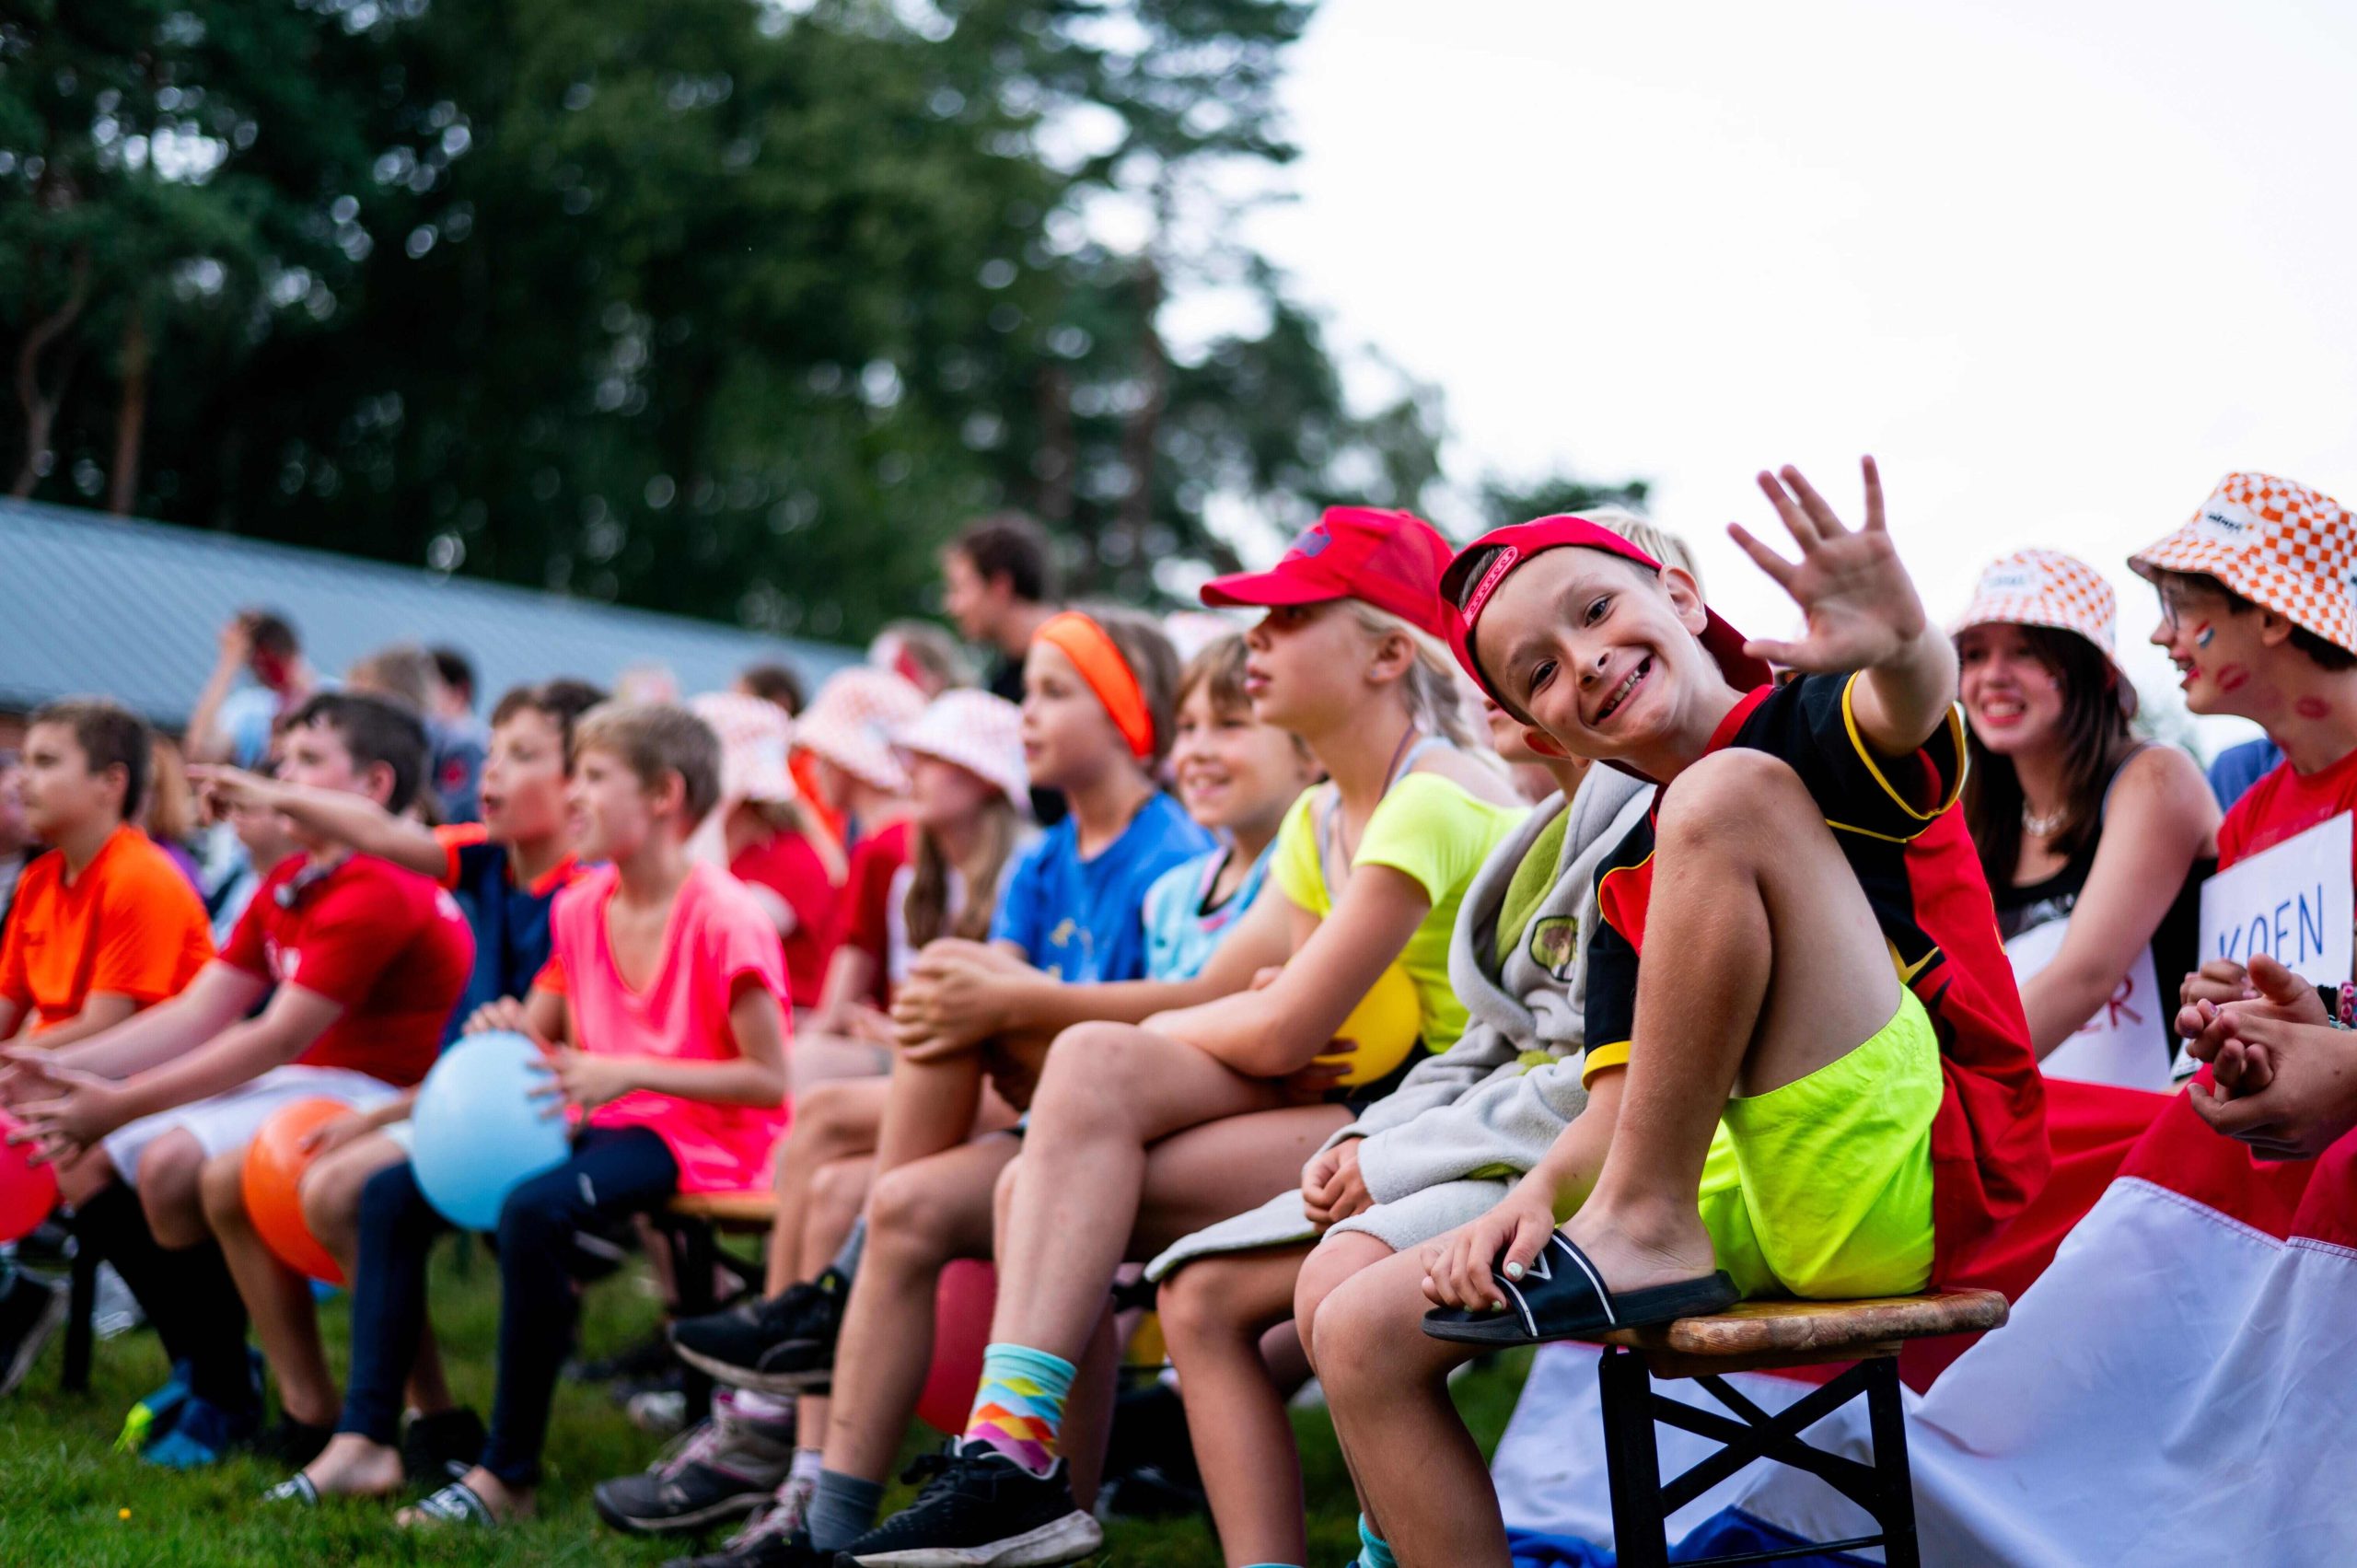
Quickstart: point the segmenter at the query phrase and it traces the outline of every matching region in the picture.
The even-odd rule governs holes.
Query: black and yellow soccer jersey
[[[2049,1165],[2042,1084],[2010,964],[2000,942],[1991,895],[1957,805],[1965,767],[1960,711],[1912,756],[1892,760],[1873,754],[1857,730],[1851,704],[1855,676],[1804,676],[1780,687],[1761,687],[1743,698],[1713,735],[1710,751],[1738,746],[1766,752],[1789,763],[1817,802],[1876,915],[1898,974],[1933,1016],[1941,1042],[1945,1094],[1933,1130],[1936,1282],[1953,1276],[1984,1240],[2043,1186]],[[1656,807],[1608,857],[1597,877],[1600,923],[1591,941],[1585,1006],[1588,1075],[1626,1063],[1635,1049],[1635,1003],[1655,861]]]

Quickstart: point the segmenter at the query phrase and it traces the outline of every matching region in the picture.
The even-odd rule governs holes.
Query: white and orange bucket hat
[[[2062,552],[2031,547],[2000,558],[1983,569],[1965,610],[1950,623],[1951,636],[1982,625],[2005,624],[2043,627],[2073,633],[2096,646],[2112,668],[2122,710],[2132,717],[2138,706],[2137,691],[2119,663],[2116,644],[2118,600],[2114,588],[2094,566]]]
[[[1020,735],[1021,711],[1016,704],[987,692],[969,689],[943,692],[897,735],[897,746],[904,752],[935,758],[962,767],[996,789],[1022,812],[1029,811],[1029,784]]]
[[[2165,571],[2209,575],[2237,596],[2276,612],[2340,648],[2357,653],[2357,517],[2331,496],[2293,482],[2264,473],[2237,471],[2225,476],[2190,520],[2168,536],[2130,558],[2130,567],[2149,580]]]

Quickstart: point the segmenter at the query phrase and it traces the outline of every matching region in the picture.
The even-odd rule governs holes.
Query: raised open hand
[[[1800,550],[1800,560],[1789,563],[1736,523],[1728,527],[1734,541],[1794,598],[1805,614],[1805,629],[1798,642],[1748,641],[1744,651],[1775,664],[1810,673],[1832,673],[1873,668],[1893,658],[1922,633],[1928,622],[1923,608],[1887,532],[1882,488],[1875,462],[1870,456],[1862,459],[1865,506],[1864,528],[1850,530],[1796,468],[1787,465],[1777,474],[1761,471],[1756,479]]]

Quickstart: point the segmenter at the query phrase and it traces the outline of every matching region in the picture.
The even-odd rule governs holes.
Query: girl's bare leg
[[[838,1349],[825,1458],[828,1470],[878,1481],[887,1478],[923,1386],[933,1355],[935,1299],[940,1271],[952,1259],[990,1255],[993,1186],[1001,1167],[1022,1147],[1013,1137],[992,1136],[878,1175],[869,1199],[869,1233],[865,1255],[851,1292]]]
[[[857,1156],[833,1161],[817,1170],[807,1185],[809,1214],[802,1229],[803,1252],[795,1280],[810,1280],[823,1271],[843,1242],[865,1202],[872,1184],[874,1168],[872,1157]],[[816,1450],[824,1446],[831,1402],[828,1395],[804,1393],[795,1401],[797,1448]]]
[[[903,1054],[895,1055],[876,1147],[879,1174],[891,1171],[916,1160],[957,1147],[967,1139],[982,1098],[983,1067],[981,1053],[969,1051],[940,1062],[912,1063]]]
[[[1016,1182],[1001,1256],[1001,1289],[991,1339],[1076,1360],[1097,1326],[1115,1269],[1129,1252],[1145,1180],[1149,1145],[1179,1132],[1272,1107],[1280,1092],[1272,1083],[1242,1075],[1193,1047],[1130,1025],[1091,1024],[1066,1030],[1049,1053],[1024,1141],[1024,1176]],[[1297,1179],[1303,1153],[1236,1145],[1236,1166],[1216,1177],[1205,1197],[1237,1214]]]
[[[1163,1282],[1157,1304],[1187,1411],[1190,1433],[1226,1563],[1303,1562],[1306,1549],[1302,1479],[1283,1393],[1271,1377],[1260,1350],[1263,1334],[1293,1314],[1295,1277],[1309,1249],[1298,1247],[1210,1258],[1187,1264]]]

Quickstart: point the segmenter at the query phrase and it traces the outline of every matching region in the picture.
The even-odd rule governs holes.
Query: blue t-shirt
[[[1158,792],[1150,797],[1120,835],[1092,859],[1084,860],[1078,852],[1076,824],[1068,817],[1050,830],[1025,855],[1011,876],[993,919],[991,938],[1016,945],[1034,967],[1055,979],[1078,983],[1136,980],[1147,975],[1144,904],[1147,890],[1165,872],[1213,848],[1213,841],[1170,796]]]
[[[468,1017],[483,1004],[504,997],[523,998],[549,961],[551,951],[550,912],[555,894],[574,878],[579,868],[569,857],[534,884],[520,884],[513,876],[506,846],[486,840],[480,826],[446,830],[440,834],[449,859],[444,880],[475,935],[473,969],[444,1033],[444,1045],[455,1039]]]
[[[2230,809],[2253,785],[2283,761],[2283,753],[2265,736],[2224,749],[2212,763],[2207,776],[2221,807]]]
[[[1235,849],[1223,846],[1169,870],[1153,884],[1145,897],[1144,916],[1147,941],[1146,978],[1159,982],[1190,980],[1200,974],[1219,942],[1252,905],[1262,889],[1271,854],[1265,847],[1229,897],[1215,906],[1207,907],[1206,900]]]

